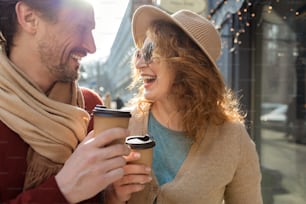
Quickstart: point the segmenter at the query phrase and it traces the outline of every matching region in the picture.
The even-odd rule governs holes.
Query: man
[[[91,199],[91,203],[95,202],[95,197],[112,182],[122,177],[124,173],[123,168],[126,162],[122,155],[128,155],[130,151],[125,145],[106,145],[114,140],[128,136],[128,130],[118,128],[110,129],[93,137],[90,113],[94,106],[102,103],[98,95],[87,89],[78,87],[76,81],[79,76],[79,61],[89,53],[95,52],[95,45],[92,32],[95,26],[93,8],[84,0],[0,0],[0,91],[0,120],[0,203],[75,203]]]

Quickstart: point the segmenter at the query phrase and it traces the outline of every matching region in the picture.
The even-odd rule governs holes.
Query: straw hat
[[[220,55],[221,47],[221,41],[219,33],[211,22],[202,16],[188,10],[180,10],[175,13],[171,15],[160,9],[154,6],[149,5],[145,5],[136,9],[133,15],[132,22],[132,32],[134,41],[136,45],[138,45],[144,42],[146,36],[146,32],[149,26],[153,21],[158,20],[164,20],[175,24],[183,30],[202,50],[208,57],[216,68],[216,61]]]

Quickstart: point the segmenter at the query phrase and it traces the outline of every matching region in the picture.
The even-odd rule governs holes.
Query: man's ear
[[[29,33],[34,34],[36,33],[38,23],[38,19],[37,12],[32,8],[25,3],[21,1],[19,1],[16,5],[15,9],[16,11],[17,19],[20,25],[23,29],[24,30]]]

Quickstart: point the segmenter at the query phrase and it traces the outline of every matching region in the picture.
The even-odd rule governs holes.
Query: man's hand
[[[94,196],[106,188],[110,184],[124,176],[125,172],[124,168],[126,161],[124,157],[130,153],[130,150],[127,145],[123,144],[107,145],[115,140],[124,138],[128,136],[128,130],[120,128],[112,128],[101,133],[94,137],[92,132],[86,137],[71,156],[66,162],[60,172],[56,176],[55,178],[61,191],[67,200],[72,203],[76,203]]]

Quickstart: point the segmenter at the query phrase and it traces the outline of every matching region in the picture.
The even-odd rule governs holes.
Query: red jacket
[[[54,176],[51,177],[42,184],[36,188],[22,192],[23,185],[25,177],[25,173],[27,168],[26,158],[29,145],[22,140],[19,136],[0,121],[0,126],[0,203],[8,203],[12,204],[23,203],[51,204],[68,203],[60,191],[55,180]],[[101,98],[96,93],[85,88],[81,88],[85,99],[85,109],[91,114],[96,104],[102,104]],[[88,131],[92,130],[94,121],[90,120]],[[94,203],[93,199],[90,203]]]

